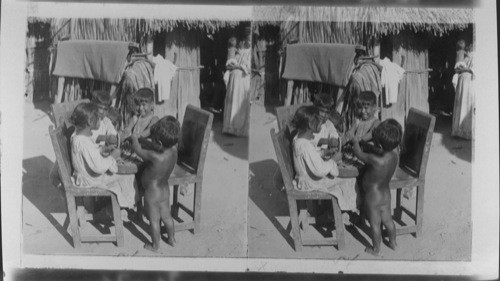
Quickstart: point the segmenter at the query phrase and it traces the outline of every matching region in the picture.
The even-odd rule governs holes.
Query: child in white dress
[[[321,128],[321,124],[318,107],[310,106],[303,106],[297,110],[292,122],[298,132],[293,141],[293,154],[294,166],[297,174],[294,181],[295,188],[302,191],[311,191],[315,190],[329,193],[336,197],[342,211],[353,211],[357,212],[357,193],[356,178],[338,178],[339,172],[337,165],[333,159],[327,160],[322,159],[321,155],[314,142],[314,133],[318,133]],[[349,224],[349,217],[345,212],[343,215],[344,223]]]
[[[72,163],[74,170],[73,175],[73,179],[75,186],[83,188],[97,187],[109,190],[117,195],[117,199],[119,204],[122,209],[122,217],[126,222],[128,219],[126,209],[135,209],[135,205],[138,200],[137,186],[135,180],[135,175],[121,175],[115,174],[118,170],[116,159],[120,156],[120,149],[113,150],[107,158],[101,155],[99,147],[92,138],[92,130],[98,130],[100,125],[97,105],[93,103],[82,103],[76,107],[71,117],[71,121],[75,127],[75,132],[71,137],[71,153]]]

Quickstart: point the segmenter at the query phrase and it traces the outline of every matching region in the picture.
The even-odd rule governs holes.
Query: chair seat
[[[412,175],[399,167],[398,167],[395,172],[391,180],[390,184],[390,188],[393,189],[399,189],[401,188],[414,186],[418,185],[421,181],[419,178]]]
[[[169,184],[172,185],[177,185],[193,183],[197,182],[201,180],[202,179],[195,174],[197,173],[193,173],[185,167],[181,165],[177,164],[176,164],[172,173],[170,176],[169,180]]]
[[[329,200],[334,196],[330,194],[325,192],[319,191],[306,191],[290,190],[292,191],[287,191],[287,195],[292,197],[297,200],[320,200],[322,199]]]
[[[66,192],[71,194],[75,196],[111,196],[113,193],[110,191],[102,188],[94,187],[87,188],[72,186],[70,187],[66,187],[65,190]]]

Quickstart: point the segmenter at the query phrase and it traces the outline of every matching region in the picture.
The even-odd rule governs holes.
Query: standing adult
[[[470,140],[472,139],[472,133],[473,119],[475,104],[475,94],[473,82],[474,78],[473,65],[473,59],[472,44],[468,47],[468,51],[464,59],[463,64],[460,64],[455,67],[455,71],[458,75],[454,105],[452,124],[452,136],[454,136]]]
[[[224,104],[223,123],[223,127],[222,132],[229,134],[248,137],[249,133],[250,93],[251,63],[251,33],[248,29],[245,39],[239,43],[236,59],[236,63],[229,63],[226,67],[230,72],[229,78],[226,91],[226,95]]]

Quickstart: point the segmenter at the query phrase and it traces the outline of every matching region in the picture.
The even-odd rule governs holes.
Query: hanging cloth
[[[392,62],[387,58],[385,58],[379,62],[383,66],[381,74],[381,82],[382,86],[385,90],[384,95],[384,104],[387,106],[393,103],[396,103],[397,101],[399,87],[399,83],[403,76],[405,70],[398,65]]]
[[[154,74],[154,83],[158,85],[158,101],[162,101],[170,99],[171,82],[177,70],[177,66],[176,66],[170,61],[164,58],[160,55],[156,55],[151,60],[155,63]]]
[[[111,41],[89,40],[72,40],[68,41],[62,41],[57,44],[57,55],[55,67],[52,74],[56,76],[62,76],[76,78],[92,79],[116,84],[120,81],[126,65],[126,58],[129,51],[129,42]]]

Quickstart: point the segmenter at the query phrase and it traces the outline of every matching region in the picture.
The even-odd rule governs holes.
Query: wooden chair
[[[67,121],[70,117],[74,110],[77,105],[81,103],[89,102],[89,100],[87,99],[81,99],[83,100],[78,100],[69,102],[53,104],[50,106],[52,107],[53,121],[56,127],[59,127],[62,123]]]
[[[176,231],[188,230],[193,229],[194,234],[200,232],[201,202],[204,166],[213,120],[213,114],[207,111],[188,105],[185,112],[181,129],[181,137],[179,142],[178,161],[169,179],[169,184],[174,185],[173,198],[172,213],[174,217],[178,215],[179,208],[183,210],[194,219],[190,222],[184,222],[175,226]],[[194,184],[194,199],[192,211],[178,201],[179,186],[184,186],[190,184]]]
[[[296,110],[302,106],[309,106],[313,104],[311,103],[305,103],[303,104],[293,104],[295,105],[277,107],[276,110],[276,115],[278,124],[278,128],[280,131],[290,124],[291,119],[292,120]]]
[[[338,245],[338,250],[343,250],[345,247],[344,235],[345,231],[341,215],[341,211],[336,198],[330,194],[323,192],[316,191],[308,192],[302,192],[294,189],[292,181],[296,175],[293,166],[292,149],[290,139],[290,133],[287,127],[276,134],[275,129],[271,129],[271,136],[279,165],[285,186],[288,201],[294,246],[296,251],[302,251],[302,246],[315,245]],[[336,233],[336,238],[310,239],[302,239],[300,225],[304,229],[308,228],[309,224],[315,223],[315,218],[309,218],[305,209],[298,210],[298,201],[305,201],[316,200],[329,200],[332,202]]]
[[[431,146],[432,139],[435,123],[435,117],[417,109],[411,108],[407,116],[400,157],[400,163],[390,183],[390,189],[397,189],[396,200],[395,217],[401,220],[402,211],[411,215],[409,211],[401,205],[401,192],[403,188],[416,187],[417,189],[415,220],[415,225],[400,227],[397,228],[397,235],[412,233],[417,237],[422,234],[423,212],[425,178],[427,163]]]
[[[55,129],[52,125],[49,128],[49,132],[58,164],[58,168],[65,194],[67,206],[67,214],[70,221],[71,233],[73,240],[73,246],[76,248],[80,247],[82,242],[116,242],[118,247],[122,247],[124,243],[123,230],[123,225],[121,217],[120,208],[115,194],[107,190],[95,187],[89,188],[79,188],[74,186],[71,180],[71,176],[73,171],[71,163],[71,150],[69,138],[75,127],[67,127],[64,123]],[[85,214],[85,209],[83,205],[83,198],[88,198],[91,197],[110,197],[112,205],[115,230],[114,234],[82,236],[81,230],[88,220],[93,219],[91,214]]]

